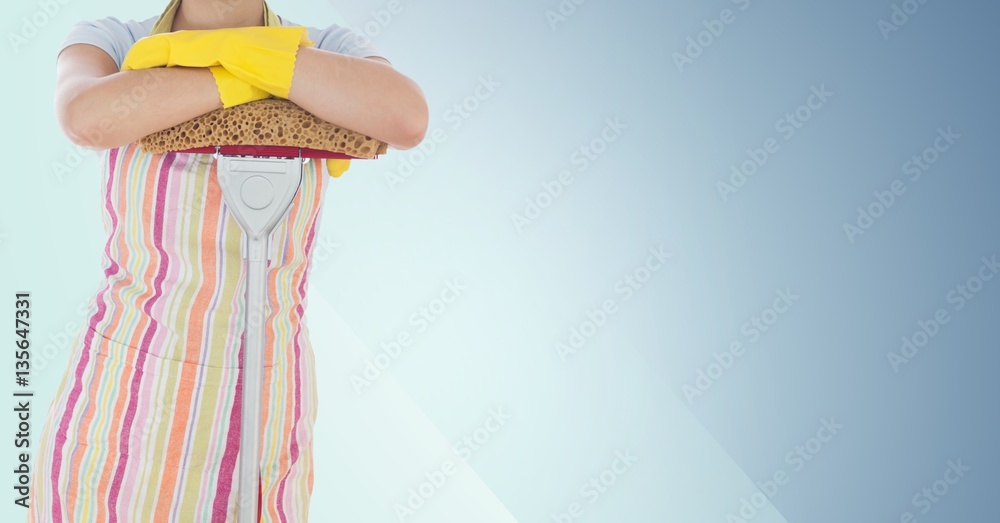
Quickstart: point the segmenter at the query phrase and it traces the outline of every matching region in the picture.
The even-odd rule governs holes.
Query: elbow
[[[95,150],[100,150],[107,149],[108,146],[95,137],[94,133],[79,127],[75,127],[64,125],[62,128],[65,135],[70,142],[75,145],[86,149]]]
[[[72,121],[63,126],[63,132],[69,140],[73,144],[83,148],[98,151],[108,149],[115,146],[110,140],[105,128],[94,124],[83,124]],[[109,122],[108,120],[102,120],[102,123]]]
[[[422,143],[426,135],[429,123],[429,111],[425,100],[422,94],[419,92],[411,110],[407,111],[406,115],[401,118],[398,124],[399,134],[393,146],[403,150],[411,149]]]
[[[112,126],[111,120],[107,118],[97,119],[101,116],[93,114],[91,105],[77,95],[71,97],[67,100],[56,100],[56,107],[57,120],[62,131],[69,141],[75,145],[92,150],[103,150],[111,147],[110,141]]]
[[[395,147],[404,150],[415,148],[423,142],[426,135],[427,127],[427,119],[410,122],[404,125],[405,133],[401,135]]]

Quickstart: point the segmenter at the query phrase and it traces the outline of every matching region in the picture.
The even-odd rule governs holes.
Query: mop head
[[[386,152],[388,144],[322,120],[286,99],[265,99],[210,112],[167,129],[153,133],[137,141],[142,151],[154,154],[210,146],[248,145],[253,146],[285,146],[314,149],[342,153],[357,158],[371,159]]]

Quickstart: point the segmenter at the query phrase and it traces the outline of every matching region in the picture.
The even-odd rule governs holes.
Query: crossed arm
[[[100,150],[131,143],[148,134],[173,126],[222,107],[214,77],[207,68],[174,67],[126,71],[120,71],[112,58],[100,48],[86,44],[76,44],[66,48],[58,57],[55,102],[56,117],[62,130],[73,143],[87,148]],[[428,125],[428,111],[423,93],[415,83],[379,57],[359,58],[304,46],[298,52],[289,100],[322,119],[383,141],[398,149],[410,149],[422,141]]]

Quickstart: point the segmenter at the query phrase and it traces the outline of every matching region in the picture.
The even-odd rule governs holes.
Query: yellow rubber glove
[[[246,103],[273,97],[270,93],[261,89],[238,78],[221,66],[213,66],[209,68],[215,79],[224,108],[227,108]]]
[[[159,34],[142,38],[133,45],[124,59],[122,70],[141,69],[166,66],[201,67],[221,66],[234,76],[275,96],[287,99],[292,80],[297,53],[300,46],[312,47],[314,43],[309,39],[307,27],[275,27],[254,26],[211,30],[185,30]]]
[[[336,178],[340,177],[350,166],[351,160],[343,159],[326,159],[326,163],[328,174],[333,177]]]

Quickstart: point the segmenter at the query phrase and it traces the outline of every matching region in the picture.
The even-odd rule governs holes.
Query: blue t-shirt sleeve
[[[132,27],[114,17],[107,17],[101,19],[80,21],[73,25],[60,47],[59,52],[72,45],[81,43],[93,45],[105,51],[116,63],[120,68],[125,56],[137,38],[133,33],[139,27]]]
[[[373,46],[369,38],[356,32],[349,28],[334,24],[324,29],[320,30],[313,40],[316,48],[362,58],[373,57],[379,57],[388,60],[378,49]]]

